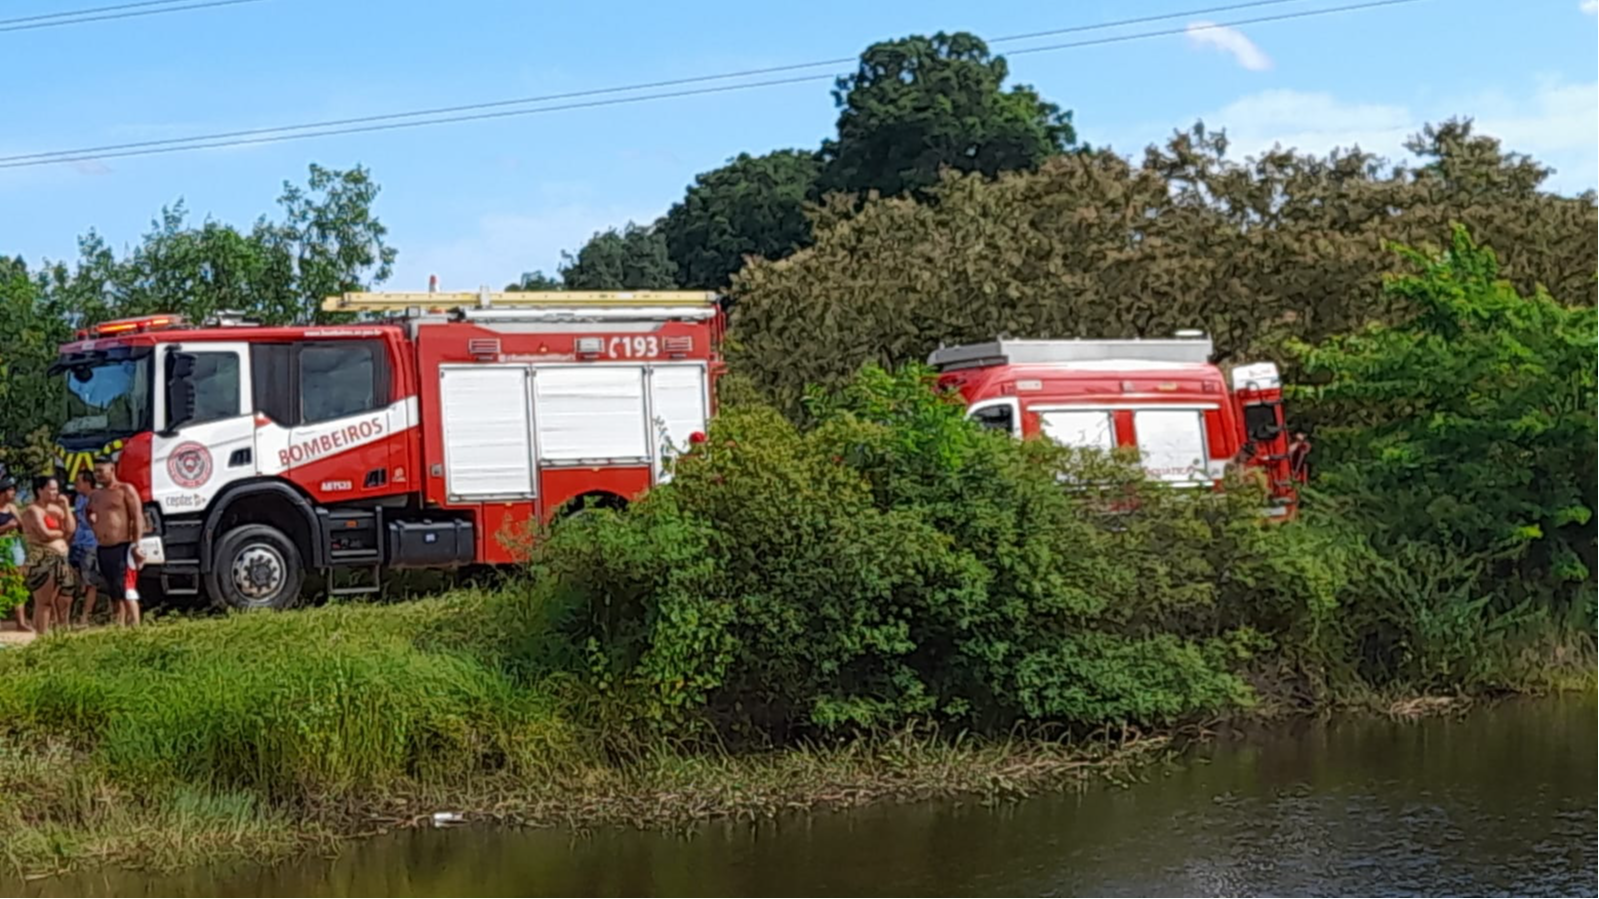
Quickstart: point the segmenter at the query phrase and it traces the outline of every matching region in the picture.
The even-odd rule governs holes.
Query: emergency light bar
[[[94,325],[78,333],[84,337],[105,337],[120,334],[164,329],[181,326],[186,323],[182,316],[174,314],[160,314],[115,320]]]

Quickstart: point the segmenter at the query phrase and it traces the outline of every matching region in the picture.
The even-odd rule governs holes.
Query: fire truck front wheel
[[[217,544],[211,572],[206,576],[208,592],[213,600],[228,607],[244,610],[289,608],[298,600],[304,579],[304,569],[300,553],[291,539],[275,527],[261,524],[247,524],[227,532]]]

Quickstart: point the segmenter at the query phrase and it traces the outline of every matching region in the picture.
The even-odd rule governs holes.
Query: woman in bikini
[[[4,475],[0,480],[0,615],[9,610],[19,631],[32,631],[25,615],[28,593],[20,565],[25,555],[22,540],[21,523],[15,501],[17,491],[15,479]]]
[[[54,476],[41,476],[34,481],[34,499],[22,513],[22,526],[29,543],[26,582],[34,597],[34,630],[41,636],[48,632],[53,618],[63,624],[70,622],[71,602],[77,590],[78,578],[68,561],[69,543],[76,526],[73,514],[62,501],[58,481]]]

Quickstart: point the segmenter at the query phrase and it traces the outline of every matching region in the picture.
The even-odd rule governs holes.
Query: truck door
[[[155,405],[156,430],[152,442],[152,498],[167,515],[202,511],[221,489],[233,481],[256,475],[258,468],[254,452],[254,416],[247,400],[252,394],[248,344],[241,342],[199,342],[185,345],[171,344],[156,355],[158,393]]]
[[[292,479],[322,502],[339,502],[394,493],[392,468],[403,434],[410,425],[407,403],[391,403],[390,364],[382,340],[351,339],[308,342],[292,346],[293,405],[283,413],[292,417],[286,444],[280,451],[280,460]]]

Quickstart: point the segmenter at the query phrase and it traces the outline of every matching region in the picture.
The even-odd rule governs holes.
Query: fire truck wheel
[[[208,592],[217,603],[241,610],[270,609],[279,610],[291,607],[298,600],[304,579],[304,570],[300,554],[292,541],[281,531],[269,525],[248,524],[229,531],[217,544],[211,572],[207,576]]]

